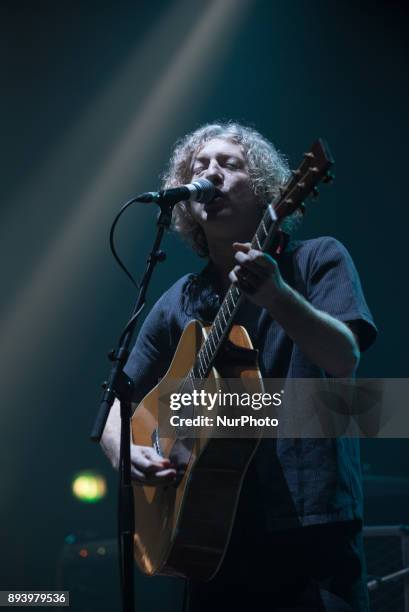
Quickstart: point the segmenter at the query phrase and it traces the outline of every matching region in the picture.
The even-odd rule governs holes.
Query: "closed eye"
[[[202,172],[204,170],[204,166],[202,165],[197,165],[199,166],[194,166],[192,170],[193,174],[197,174]]]

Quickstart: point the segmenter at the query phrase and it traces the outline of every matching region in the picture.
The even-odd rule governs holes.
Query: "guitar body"
[[[208,581],[216,573],[222,562],[229,540],[244,476],[259,443],[258,438],[212,438],[208,427],[203,427],[196,438],[184,439],[161,437],[158,422],[158,400],[169,392],[169,381],[185,378],[192,367],[202,343],[206,340],[208,328],[197,321],[191,321],[184,330],[168,372],[158,385],[149,393],[135,409],[132,420],[132,434],[134,444],[155,447],[163,456],[170,457],[178,466],[179,477],[176,485],[149,487],[134,484],[135,523],[134,546],[137,564],[146,575],[162,574]],[[263,391],[262,379],[257,364],[257,352],[253,349],[249,336],[243,327],[234,325],[231,329],[223,351],[211,371],[207,382],[213,390],[217,390],[220,377],[240,379],[245,387],[249,385],[253,391]]]

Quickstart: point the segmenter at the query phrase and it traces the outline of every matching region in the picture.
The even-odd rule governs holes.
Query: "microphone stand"
[[[154,269],[157,263],[165,260],[166,255],[160,248],[165,229],[169,228],[171,221],[172,209],[175,203],[160,196],[157,201],[160,211],[157,221],[157,231],[153,246],[147,261],[147,267],[140,283],[138,296],[129,321],[125,327],[120,337],[117,350],[111,350],[108,356],[113,363],[109,377],[107,382],[103,384],[104,392],[90,437],[92,441],[99,442],[102,436],[109,413],[115,398],[120,400],[121,433],[120,438],[118,518],[118,542],[121,588],[122,608],[123,612],[134,612],[133,538],[134,534],[134,514],[133,491],[131,481],[131,433],[132,399],[134,387],[132,380],[122,371],[129,357],[129,347],[141,312],[145,303],[145,298]],[[147,201],[144,194],[129,201],[125,207],[136,201]]]

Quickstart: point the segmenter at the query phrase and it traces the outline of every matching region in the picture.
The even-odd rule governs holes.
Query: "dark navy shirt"
[[[269,531],[299,526],[350,520],[360,520],[362,516],[362,495],[358,439],[337,438],[333,439],[263,439],[250,465],[243,487],[237,520],[255,520]],[[361,351],[367,349],[375,339],[376,329],[364,297],[358,274],[350,256],[344,246],[330,236],[304,241],[290,242],[278,262],[283,279],[306,298],[313,306],[344,322],[354,321]],[[135,402],[140,401],[166,371],[175,352],[181,333],[188,322],[194,318],[209,321],[216,315],[220,302],[213,266],[209,264],[200,274],[189,274],[181,278],[158,300],[145,320],[126,367],[127,374],[135,381]],[[326,374],[311,362],[266,310],[246,301],[237,314],[235,322],[244,325],[249,333],[254,347],[259,350],[259,366],[264,377],[318,378]]]

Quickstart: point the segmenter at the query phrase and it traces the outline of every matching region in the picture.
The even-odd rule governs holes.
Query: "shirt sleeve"
[[[133,401],[137,403],[141,401],[146,394],[157,384],[159,379],[166,373],[171,361],[171,349],[169,337],[169,329],[167,321],[167,311],[161,298],[154,306],[146,318],[141,328],[124,370],[127,375],[133,380],[135,386],[134,390]]]
[[[357,270],[347,250],[340,242],[333,238],[325,237],[313,242],[318,243],[310,261],[309,273],[307,279],[307,297],[311,304],[317,308],[344,322],[354,322],[354,329],[357,333],[361,352],[367,349],[373,344],[377,334],[377,330],[370,311],[365,299]]]

